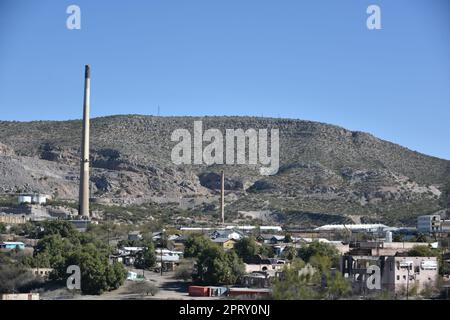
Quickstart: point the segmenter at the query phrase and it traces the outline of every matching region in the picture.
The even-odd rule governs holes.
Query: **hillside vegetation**
[[[145,203],[172,204],[205,212],[216,213],[218,204],[217,191],[220,170],[225,170],[227,195],[227,218],[238,217],[238,212],[253,211],[270,211],[268,218],[288,223],[304,222],[314,224],[318,221],[337,222],[360,220],[412,224],[415,216],[444,209],[448,206],[450,189],[450,161],[428,156],[380,139],[366,133],[350,131],[336,126],[309,121],[247,117],[161,117],[133,115],[96,118],[91,121],[91,178],[93,195],[99,202],[137,205]],[[0,122],[0,192],[6,193],[26,191],[37,191],[47,193],[62,199],[76,199],[78,192],[81,131],[81,120],[66,121]],[[187,129],[193,134],[193,120],[203,120],[203,129],[217,128],[225,134],[225,129],[265,129],[278,128],[280,133],[280,170],[275,176],[260,176],[257,166],[239,165],[212,166],[188,165],[176,166],[171,161],[171,150],[176,143],[169,140],[174,129]]]

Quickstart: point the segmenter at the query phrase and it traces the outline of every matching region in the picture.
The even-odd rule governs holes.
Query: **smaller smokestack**
[[[222,169],[221,174],[221,219],[223,225],[225,223],[224,210],[224,176],[224,172]]]

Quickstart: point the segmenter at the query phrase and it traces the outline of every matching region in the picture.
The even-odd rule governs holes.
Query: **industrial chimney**
[[[89,65],[85,65],[85,76],[84,97],[83,120],[82,144],[81,147],[82,154],[81,163],[80,177],[79,198],[79,215],[85,217],[89,217],[89,135],[90,137],[89,129],[90,125],[89,121],[90,105],[90,69]]]
[[[221,174],[221,219],[223,225],[225,223],[224,212],[224,172],[222,169]]]

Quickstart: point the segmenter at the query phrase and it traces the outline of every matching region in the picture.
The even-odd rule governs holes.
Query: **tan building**
[[[360,255],[383,256],[393,256],[399,253],[404,253],[409,251],[417,246],[430,246],[434,248],[438,248],[438,242],[429,244],[425,242],[394,242],[372,241],[368,241],[366,242],[359,242],[351,246],[350,250],[350,254],[355,255]]]
[[[49,279],[48,278],[50,274],[53,270],[52,268],[32,268],[28,270],[33,273],[32,274],[36,276],[39,276],[45,279]]]
[[[406,292],[406,288],[409,287],[409,290],[416,289],[418,293],[430,286],[435,286],[438,276],[438,262],[436,257],[385,257],[381,281],[384,288],[390,291],[396,292]]]
[[[39,300],[39,293],[25,293],[23,294],[0,294],[0,300]]]
[[[0,223],[11,224],[21,224],[25,223],[30,219],[24,216],[8,214],[0,214]]]
[[[395,293],[405,294],[408,287],[410,292],[414,289],[418,293],[427,288],[435,285],[438,275],[438,262],[436,257],[408,257],[386,256],[358,256],[346,255],[342,257],[341,270],[344,277],[351,280],[353,290],[356,292],[368,292],[372,290],[368,288],[367,283],[368,278],[373,272],[368,270],[370,266],[375,266],[379,267],[381,289]]]
[[[234,239],[224,238],[217,238],[212,240],[213,242],[218,244],[224,248],[222,249],[228,250],[233,249],[236,242]]]

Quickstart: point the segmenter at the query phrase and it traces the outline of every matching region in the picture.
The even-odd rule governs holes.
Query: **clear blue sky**
[[[83,64],[90,64],[92,69],[92,116],[119,114],[156,114],[158,104],[162,115],[248,115],[296,118],[336,124],[349,129],[369,132],[379,137],[427,154],[450,159],[450,0],[328,0],[210,0],[86,1],[0,0],[0,120],[57,120],[82,118]],[[382,30],[369,31],[366,27],[366,8],[370,3],[381,6]],[[66,25],[66,7],[74,3],[81,7],[81,30],[67,30]]]

